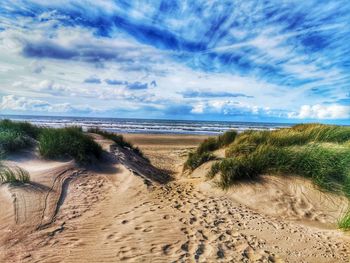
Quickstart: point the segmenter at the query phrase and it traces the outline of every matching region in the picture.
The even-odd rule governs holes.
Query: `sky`
[[[86,0],[0,0],[0,114],[10,114],[138,118],[281,122],[316,122],[350,124],[350,1],[346,0],[265,0],[174,0],[170,1],[150,0],[109,0],[92,1]]]

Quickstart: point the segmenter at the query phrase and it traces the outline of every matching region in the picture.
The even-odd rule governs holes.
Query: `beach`
[[[350,263],[350,1],[272,1],[217,0],[187,1],[141,0],[136,1],[114,0],[95,1],[91,0],[57,1],[29,0],[0,0],[0,263],[283,263]]]
[[[0,262],[6,262],[285,262],[349,262],[350,236],[336,228],[336,221],[341,209],[348,205],[345,198],[315,190],[309,182],[301,178],[270,177],[260,184],[241,185],[223,192],[204,177],[209,165],[203,165],[192,174],[183,173],[183,165],[189,152],[194,150],[208,136],[184,135],[125,134],[125,139],[141,149],[150,162],[145,161],[127,151],[111,147],[114,143],[98,135],[93,135],[95,140],[109,153],[108,161],[83,169],[70,161],[46,161],[29,151],[11,156],[10,162],[24,168],[30,173],[32,183],[25,186],[5,185],[0,186]]]

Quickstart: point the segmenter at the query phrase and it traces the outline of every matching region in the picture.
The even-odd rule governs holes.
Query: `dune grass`
[[[19,167],[10,167],[0,164],[0,184],[9,183],[27,183],[30,181],[30,177],[28,172],[25,170]]]
[[[228,145],[234,141],[237,135],[237,131],[230,130],[217,137],[211,137],[203,141],[198,147],[196,151],[199,155],[200,154],[207,152],[211,152],[216,150],[222,147],[224,147]]]
[[[40,127],[38,127],[29,123],[30,122],[16,122],[6,119],[0,121],[0,129],[3,130],[3,129],[6,130],[15,131],[26,135],[33,138],[37,138],[40,132]]]
[[[215,157],[212,153],[208,152],[199,153],[197,152],[191,152],[190,154],[189,152],[188,158],[185,163],[184,166],[184,170],[186,170],[188,169],[192,171],[198,167],[202,164],[211,160],[214,160],[215,158]]]
[[[38,137],[39,128],[36,127],[26,122],[15,122],[8,120],[1,120],[0,123],[0,184],[7,183],[26,183],[30,181],[29,173],[25,170],[19,167],[9,167],[1,163],[1,159],[3,159],[7,154],[18,151],[33,145],[33,138]]]
[[[126,148],[131,150],[138,155],[144,159],[149,162],[149,160],[148,158],[144,156],[143,152],[137,147],[136,147],[129,142],[125,140],[123,136],[119,134],[113,133],[99,129],[100,128],[91,128],[87,130],[89,132],[101,135],[102,136],[107,139],[111,140],[119,146],[123,148]]]
[[[193,170],[200,166],[202,164],[210,160],[214,160],[215,156],[212,152],[222,147],[224,147],[228,145],[234,141],[237,135],[237,131],[232,131],[230,130],[221,135],[217,137],[211,137],[203,141],[198,147],[195,152],[190,152],[186,161],[184,165],[184,170]]]
[[[87,164],[100,157],[102,153],[102,148],[94,140],[84,133],[80,127],[68,127],[64,128],[57,129],[49,128],[44,128],[42,129],[38,138],[39,148],[40,155],[46,158],[54,159],[61,158],[71,158],[75,159],[78,163],[83,164]]]
[[[337,126],[333,125],[311,124],[300,124],[294,126],[290,128],[281,129],[272,131],[247,131],[240,134],[235,141],[236,145],[242,144],[249,145],[254,145],[265,144],[282,147],[296,145],[303,145],[312,142],[319,142],[342,143],[348,142],[350,139],[350,127]]]
[[[350,199],[350,127],[316,124],[300,124],[292,127],[273,131],[246,131],[234,137],[234,140],[227,144],[225,158],[214,163],[207,177],[212,178],[219,174],[216,179],[219,186],[225,189],[230,187],[239,181],[246,180],[256,179],[263,174],[292,175],[302,176],[308,178],[317,186],[321,189],[345,195]],[[216,149],[215,139],[210,139],[198,148],[197,152]],[[339,227],[345,229],[350,229],[350,210],[339,222]]]
[[[228,187],[238,180],[251,178],[255,178],[261,174],[265,173],[286,174],[295,174],[309,178],[319,187],[330,191],[341,192],[350,198],[350,127],[346,127],[316,124],[308,124],[304,125],[297,125],[290,128],[282,129],[274,131],[249,131],[239,134],[226,150],[226,159],[215,166],[208,176],[212,177],[220,171],[221,175],[220,183],[222,187]]]
[[[33,139],[36,139],[38,137],[40,129],[29,123],[25,122],[15,122],[8,120],[0,120],[0,152],[6,153],[10,153],[29,147],[33,145]]]
[[[0,120],[0,154],[4,156],[4,155],[24,149],[36,144],[38,145],[39,151],[42,157],[55,159],[60,158],[72,158],[81,164],[89,163],[94,159],[99,158],[102,152],[102,148],[87,135],[83,133],[81,128],[77,127],[57,128],[59,129],[38,127],[26,122],[16,122],[9,120]]]
[[[242,153],[241,151],[235,155],[231,151],[231,156],[222,161],[214,167],[209,176],[213,177],[217,172],[221,172],[220,184],[223,188],[227,188],[239,180],[250,179],[256,178],[260,175],[265,173],[300,175],[311,179],[318,187],[331,191],[340,192],[349,197],[350,197],[350,149],[345,146],[333,146],[328,144],[316,143],[310,143],[310,144],[299,146],[280,147],[263,144],[256,147],[252,153]]]
[[[350,210],[346,213],[345,213],[343,217],[342,216],[338,222],[338,227],[341,229],[346,230],[350,230]]]

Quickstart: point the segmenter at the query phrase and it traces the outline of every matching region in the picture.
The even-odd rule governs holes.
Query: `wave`
[[[145,134],[149,133],[158,134],[189,134],[216,135],[232,129],[242,132],[246,130],[272,130],[291,126],[288,124],[264,123],[242,122],[210,121],[192,121],[186,120],[182,121],[178,120],[157,120],[135,119],[100,118],[67,117],[30,116],[2,116],[2,118],[6,118],[18,121],[26,121],[39,126],[61,128],[59,127],[80,126],[85,130],[97,127],[103,130],[120,133],[141,133]]]

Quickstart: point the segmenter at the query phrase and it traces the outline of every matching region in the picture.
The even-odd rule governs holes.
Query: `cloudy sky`
[[[294,122],[317,121],[350,124],[350,1],[346,0],[270,0],[220,0],[136,1],[116,0],[112,1],[66,0],[0,0],[0,114],[22,114],[183,119]]]

